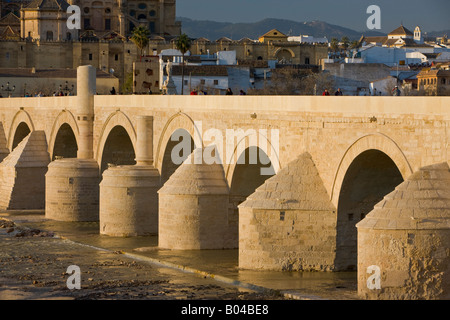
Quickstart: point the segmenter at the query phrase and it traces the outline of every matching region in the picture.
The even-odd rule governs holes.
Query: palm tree
[[[356,40],[352,42],[350,46],[350,49],[355,49],[359,47],[359,41]]]
[[[330,48],[332,52],[337,52],[339,48],[339,40],[336,38],[332,38],[330,44]]]
[[[350,41],[348,37],[347,36],[343,36],[341,40],[343,49],[346,51],[349,47],[350,45]]]
[[[184,57],[185,55],[189,50],[191,46],[191,41],[189,37],[185,34],[181,34],[176,41],[176,47],[182,54],[182,86],[181,93],[183,96],[184,92]]]
[[[140,50],[140,54],[142,58],[144,48],[146,48],[149,42],[150,31],[144,26],[139,26],[135,28],[134,28],[132,33],[131,40]]]

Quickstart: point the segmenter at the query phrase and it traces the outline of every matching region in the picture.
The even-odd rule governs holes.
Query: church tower
[[[419,26],[416,26],[415,30],[414,31],[414,41],[417,43],[422,44],[424,42],[421,30]]]
[[[76,39],[77,35],[76,30],[67,29],[67,10],[69,3],[64,0],[34,0],[26,7],[22,7],[20,11],[21,34],[21,38],[32,39],[43,41],[64,41]]]

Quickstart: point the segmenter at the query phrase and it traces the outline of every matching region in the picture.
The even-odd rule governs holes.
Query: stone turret
[[[447,163],[442,163],[425,167],[416,172],[389,194],[357,225],[358,231],[358,294],[364,299],[450,299],[450,171]]]

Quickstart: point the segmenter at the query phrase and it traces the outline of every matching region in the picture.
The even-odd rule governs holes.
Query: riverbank
[[[98,235],[98,223],[69,223],[46,220],[42,212],[0,212],[4,227],[0,224],[0,241],[2,249],[0,253],[0,299],[147,299],[170,300],[188,299],[239,300],[286,300],[293,299],[316,300],[324,299],[339,300],[350,300],[357,299],[355,273],[291,273],[246,271],[237,269],[237,250],[213,250],[182,252],[157,249],[157,237],[117,238]],[[81,271],[81,290],[68,290],[66,283],[69,276],[66,272],[69,265],[78,265]]]

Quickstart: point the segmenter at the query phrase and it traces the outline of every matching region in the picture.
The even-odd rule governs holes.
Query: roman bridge
[[[100,232],[112,235],[137,235],[160,232],[162,247],[174,249],[240,248],[240,267],[299,270],[336,270],[356,268],[356,224],[363,219],[383,198],[422,167],[447,162],[450,157],[450,98],[444,97],[202,96],[103,96],[95,95],[95,78],[79,72],[78,97],[0,98],[0,172],[1,176],[0,205],[5,209],[45,209],[49,218],[71,221],[84,219],[75,210],[94,211],[83,220],[100,220]],[[174,164],[172,150],[181,146],[178,137],[187,135],[192,141],[189,152],[183,150],[185,159],[196,146],[223,160],[218,164]],[[146,223],[139,215],[157,215]],[[257,161],[251,161],[251,150],[258,151]],[[212,143],[217,147],[214,152],[205,148]],[[122,194],[111,191],[121,187],[125,190]],[[139,166],[150,169],[146,171],[132,170]],[[262,175],[261,167],[273,175]],[[146,191],[142,194],[133,190],[139,187]],[[145,230],[145,223],[154,224]],[[72,166],[72,172],[62,169]],[[91,203],[83,207],[83,200]],[[135,199],[132,205],[127,197]]]

